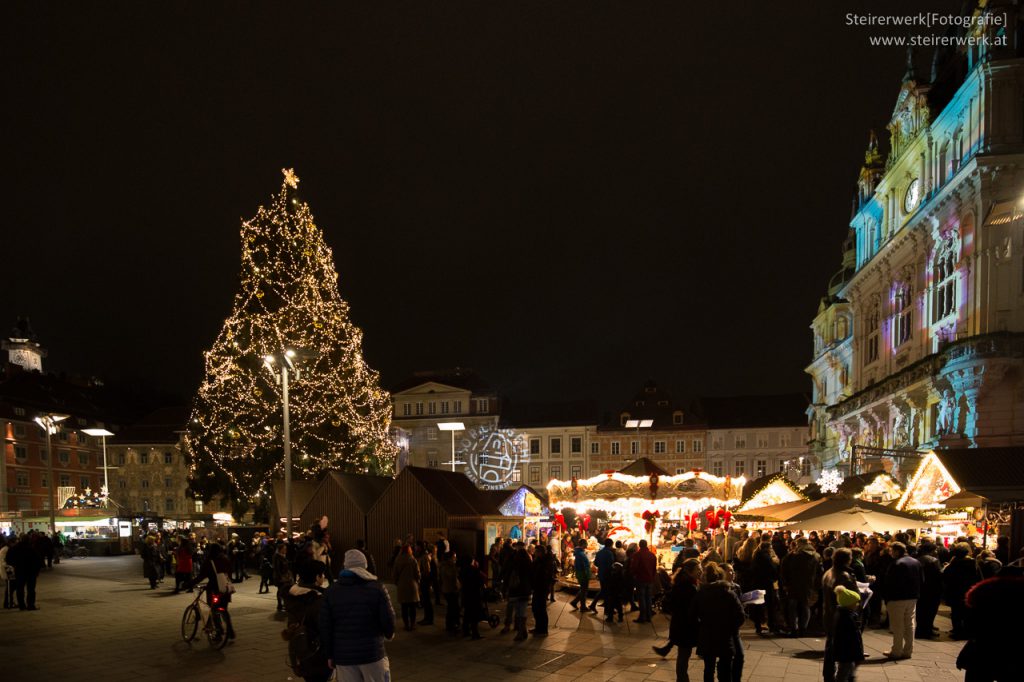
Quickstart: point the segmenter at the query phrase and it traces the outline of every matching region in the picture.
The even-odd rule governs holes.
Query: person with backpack
[[[330,669],[337,670],[339,680],[361,680],[383,682],[390,679],[390,665],[383,642],[393,639],[395,632],[395,615],[388,593],[375,576],[367,571],[366,557],[361,551],[353,549],[345,552],[343,566],[338,578],[325,593],[319,615],[319,634],[328,658],[327,664]]]
[[[332,675],[332,671],[327,664],[327,654],[320,638],[319,615],[323,602],[323,588],[327,567],[321,562],[308,562],[300,569],[298,582],[290,587],[284,598],[288,623],[281,636],[288,642],[289,663],[294,673],[308,682],[326,682]]]

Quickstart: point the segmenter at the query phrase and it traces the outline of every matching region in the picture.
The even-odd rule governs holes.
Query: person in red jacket
[[[630,562],[630,571],[634,580],[639,598],[640,608],[640,616],[633,622],[640,623],[650,623],[653,615],[652,610],[652,599],[653,587],[657,577],[657,558],[649,548],[646,540],[640,540],[639,549],[634,555]]]
[[[193,589],[187,585],[192,579],[193,566],[192,555],[192,547],[189,538],[182,536],[175,551],[175,584],[174,593],[178,594],[182,589],[186,588],[189,593],[193,593]]]

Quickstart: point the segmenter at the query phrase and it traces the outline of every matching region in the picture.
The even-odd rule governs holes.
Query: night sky
[[[47,369],[149,383],[190,398],[202,374],[202,355],[218,333],[238,285],[239,224],[280,188],[282,167],[295,166],[304,196],[334,251],[342,295],[363,331],[365,356],[389,386],[417,369],[470,366],[507,396],[548,401],[591,398],[614,408],[651,377],[680,395],[809,391],[810,324],[830,276],[838,269],[857,176],[870,128],[885,129],[906,63],[902,49],[869,47],[868,37],[885,29],[846,27],[845,12],[956,9],[960,2],[932,2],[670,3],[368,2],[344,9],[333,3],[5,3],[0,10],[3,92],[3,187],[0,332],[27,314],[48,351]],[[919,54],[926,76],[931,55]]]

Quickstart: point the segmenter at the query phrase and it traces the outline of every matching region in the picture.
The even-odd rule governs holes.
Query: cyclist
[[[228,606],[231,600],[231,562],[225,555],[223,547],[217,543],[210,543],[207,548],[206,557],[198,576],[190,586],[207,579],[207,590],[206,595],[207,603],[212,609],[216,608],[221,609],[227,629],[226,636],[229,640],[235,640],[235,634],[230,616],[228,612]],[[220,591],[219,582],[223,584],[224,592]],[[218,582],[218,574],[224,574]],[[214,603],[215,595],[217,600],[216,607]]]

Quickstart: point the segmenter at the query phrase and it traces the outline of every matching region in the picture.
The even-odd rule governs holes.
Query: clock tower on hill
[[[2,348],[8,352],[8,363],[19,366],[28,371],[35,371],[42,372],[42,359],[47,354],[38,342],[28,319],[20,317],[11,331],[8,339],[2,342]]]

